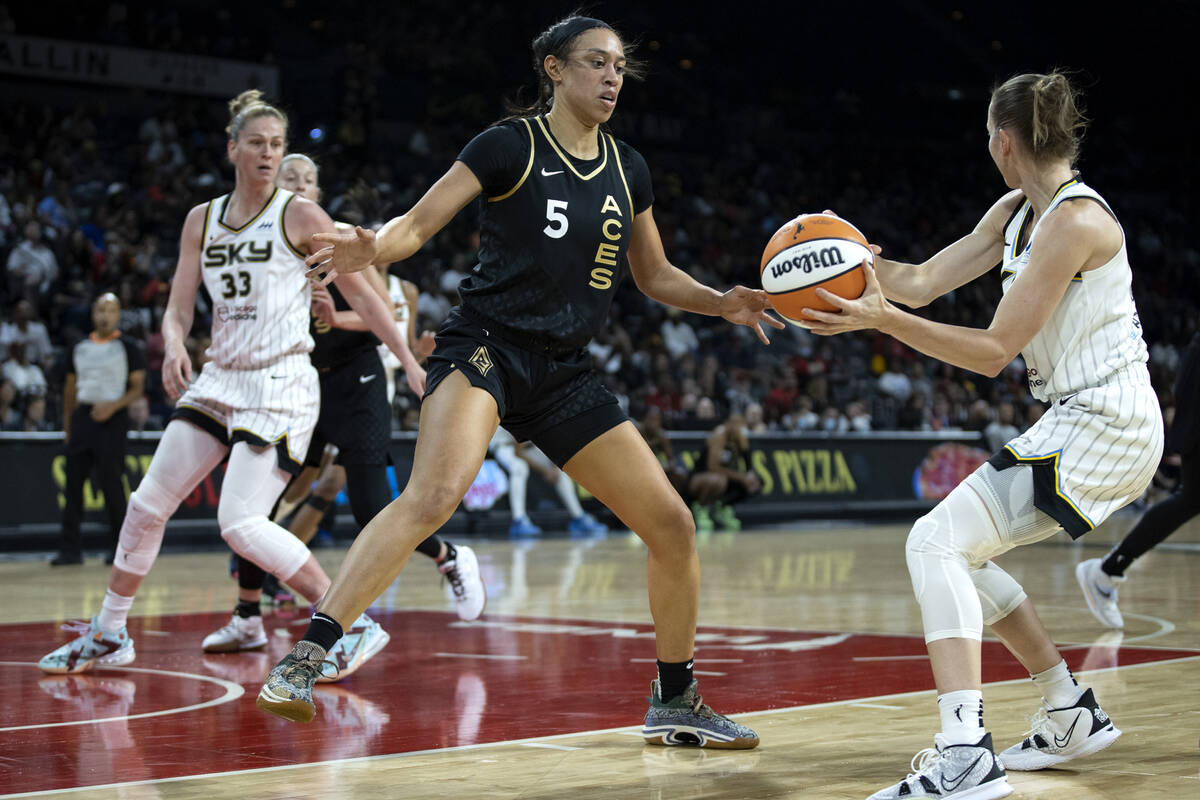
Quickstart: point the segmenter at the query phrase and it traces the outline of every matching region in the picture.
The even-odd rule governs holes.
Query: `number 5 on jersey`
[[[611,242],[620,240],[621,223],[619,219],[605,218],[602,225],[602,232],[607,242],[602,242],[598,247],[595,259],[596,263],[615,267],[618,246]],[[548,222],[542,231],[550,238],[559,239],[566,235],[570,223],[564,212],[568,205],[567,201],[547,199],[546,217]],[[589,284],[593,288],[603,290],[611,288],[612,284],[613,270],[603,267],[597,267],[591,270]],[[619,207],[610,194],[600,212],[613,211],[619,216],[621,212]]]

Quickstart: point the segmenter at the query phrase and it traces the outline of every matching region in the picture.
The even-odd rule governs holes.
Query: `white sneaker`
[[[337,675],[322,674],[316,679],[316,683],[330,683],[342,680],[350,676],[368,660],[383,649],[390,639],[390,635],[377,623],[363,613],[349,629],[345,631],[343,636],[326,655],[325,660],[333,662],[337,667]]]
[[[1109,576],[1101,570],[1102,558],[1093,558],[1079,563],[1074,571],[1090,611],[1104,626],[1115,629],[1123,629],[1123,618],[1118,606],[1118,591],[1115,584],[1125,580],[1124,576]]]
[[[1121,734],[1104,711],[1096,703],[1092,689],[1088,688],[1072,707],[1052,710],[1043,699],[1042,706],[1033,716],[1027,738],[1002,752],[1000,757],[1005,769],[1019,771],[1039,770],[1094,753],[1111,745]]]
[[[267,644],[268,638],[265,632],[261,615],[256,615],[246,618],[233,614],[230,621],[221,628],[205,637],[202,643],[202,650],[207,653],[228,653],[260,649]]]
[[[459,618],[466,621],[477,619],[483,613],[487,599],[486,588],[482,580],[477,559],[472,549],[464,545],[456,545],[456,556],[454,560],[444,562],[437,567],[446,579],[445,589],[447,598],[454,604]]]
[[[987,732],[975,745],[949,745],[940,734],[935,735],[935,748],[928,748],[917,753],[912,760],[911,766],[915,771],[904,780],[872,795],[868,800],[915,800],[919,798],[959,798],[963,800],[989,800],[1008,796],[1013,790],[1006,777],[1004,767],[993,752],[991,735]]]

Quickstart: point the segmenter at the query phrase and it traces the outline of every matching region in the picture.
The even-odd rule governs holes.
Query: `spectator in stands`
[[[42,227],[36,220],[30,220],[25,224],[23,241],[12,250],[7,261],[8,289],[11,296],[35,300],[41,295],[45,294],[58,274],[58,264],[54,252],[43,242]]]
[[[45,396],[31,396],[25,404],[25,408],[20,420],[11,430],[22,432],[39,432],[53,430],[54,426],[45,419],[46,407]]]
[[[760,477],[750,469],[750,446],[744,418],[740,413],[733,413],[708,436],[703,457],[693,470],[688,483],[688,494],[691,500],[691,508],[698,532],[712,531],[718,525],[725,530],[739,530],[742,525],[732,509],[734,505],[759,492],[762,486]]]
[[[44,373],[38,365],[30,363],[26,357],[26,344],[22,341],[18,340],[11,343],[9,347],[9,360],[5,362],[0,372],[3,379],[12,383],[17,395],[19,404],[23,407],[28,398],[35,396],[44,396],[47,390],[47,383]]]
[[[683,317],[683,312],[673,307],[667,310],[666,318],[659,327],[664,346],[673,359],[678,359],[687,354],[694,353],[699,347],[699,341],[693,328]]]
[[[24,345],[26,358],[32,363],[42,366],[49,366],[53,353],[50,337],[46,325],[36,318],[34,307],[30,300],[20,299],[13,308],[13,318],[11,322],[0,323],[0,360],[11,357],[10,346],[18,342]]]
[[[15,407],[18,395],[14,383],[0,376],[0,428],[7,430],[18,422],[20,418],[19,413]]]
[[[1008,442],[1016,438],[1020,432],[1014,423],[1015,417],[1015,408],[1011,402],[1002,402],[996,409],[996,419],[990,422],[984,430],[984,434],[989,452],[996,453]]]

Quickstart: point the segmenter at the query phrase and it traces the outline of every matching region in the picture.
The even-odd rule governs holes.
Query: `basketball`
[[[866,286],[861,264],[864,259],[874,260],[866,238],[854,225],[838,217],[826,214],[803,214],[788,222],[775,232],[767,244],[761,260],[761,280],[772,306],[788,321],[798,325],[803,318],[802,308],[837,312],[838,308],[818,297],[816,290],[822,288],[841,297],[850,299],[859,298]]]

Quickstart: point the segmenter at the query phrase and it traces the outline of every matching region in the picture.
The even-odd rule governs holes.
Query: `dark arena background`
[[[945,365],[872,330],[823,339],[791,325],[764,348],[747,329],[653,303],[627,278],[617,292],[607,328],[589,346],[596,367],[633,421],[661,423],[680,473],[704,466],[709,433],[737,413],[750,426],[745,465],[762,490],[697,526],[702,578],[696,669],[707,701],[760,732],[762,746],[745,752],[643,746],[639,728],[655,658],[643,543],[579,486],[576,498],[608,531],[568,531],[568,513],[545,474],[531,471],[527,515],[541,534],[514,536],[505,473],[492,461],[441,533],[476,551],[489,602],[481,619],[460,623],[429,560],[418,555],[370,609],[392,642],[349,680],[317,688],[318,720],[297,726],[256,711],[253,698],[269,669],[305,631],[307,605],[263,606],[269,640],[264,652],[203,654],[199,642],[226,621],[236,593],[215,518],[224,467],[207,477],[168,524],[162,553],[139,592],[128,623],[139,653],[132,665],[45,676],[35,662],[70,637],[59,625],[100,610],[111,546],[102,491],[84,486],[83,564],[53,567],[65,500],[63,393],[72,348],[91,331],[91,301],[108,290],[121,300],[120,328],[146,355],[145,396],[133,404],[123,489],[136,490],[173,409],[162,387],[162,321],[187,210],[234,188],[225,135],[228,99],[255,86],[290,116],[289,147],[319,163],[323,206],[335,220],[376,227],[414,204],[474,135],[506,114],[505,99],[532,100],[531,39],[576,6],[565,3],[275,1],[247,3],[164,2],[0,4],[0,577],[0,797],[143,798],[255,797],[706,798],[862,798],[900,779],[936,729],[935,692],[903,549],[910,524],[1002,445],[1041,417],[1019,358],[994,379]],[[1064,68],[1082,93],[1089,123],[1076,168],[1109,202],[1124,228],[1152,381],[1168,419],[1181,357],[1198,328],[1200,257],[1195,238],[1197,147],[1187,111],[1200,76],[1190,55],[1200,16],[1196,3],[1150,0],[1115,12],[1083,3],[901,1],[823,4],[598,2],[582,7],[635,41],[646,77],[626,82],[609,129],[644,155],[653,178],[655,218],[670,261],[711,287],[759,286],[758,263],[768,237],[797,213],[836,210],[895,260],[921,261],[970,231],[1006,188],[989,156],[985,122],[991,89],[1014,74]],[[1111,749],[1055,770],[1008,774],[1019,798],[1186,798],[1199,793],[1200,524],[1193,519],[1132,567],[1120,591],[1124,630],[1104,629],[1087,609],[1074,565],[1103,555],[1179,482],[1179,458],[1165,458],[1147,494],[1077,541],[1061,533],[998,560],[1025,587],[1078,679],[1092,687],[1124,734]],[[436,330],[458,299],[457,283],[477,263],[479,203],[472,203],[414,256],[389,270],[418,286],[417,331]],[[985,630],[983,675],[988,727],[1000,749],[1020,740],[1039,699],[1020,664]],[[998,269],[916,311],[941,322],[985,328],[1001,295]],[[391,481],[398,492],[411,469],[420,403],[400,378],[392,406]],[[320,524],[313,552],[332,577],[358,529],[342,494]],[[188,347],[198,367],[208,342],[212,305],[201,297]]]

